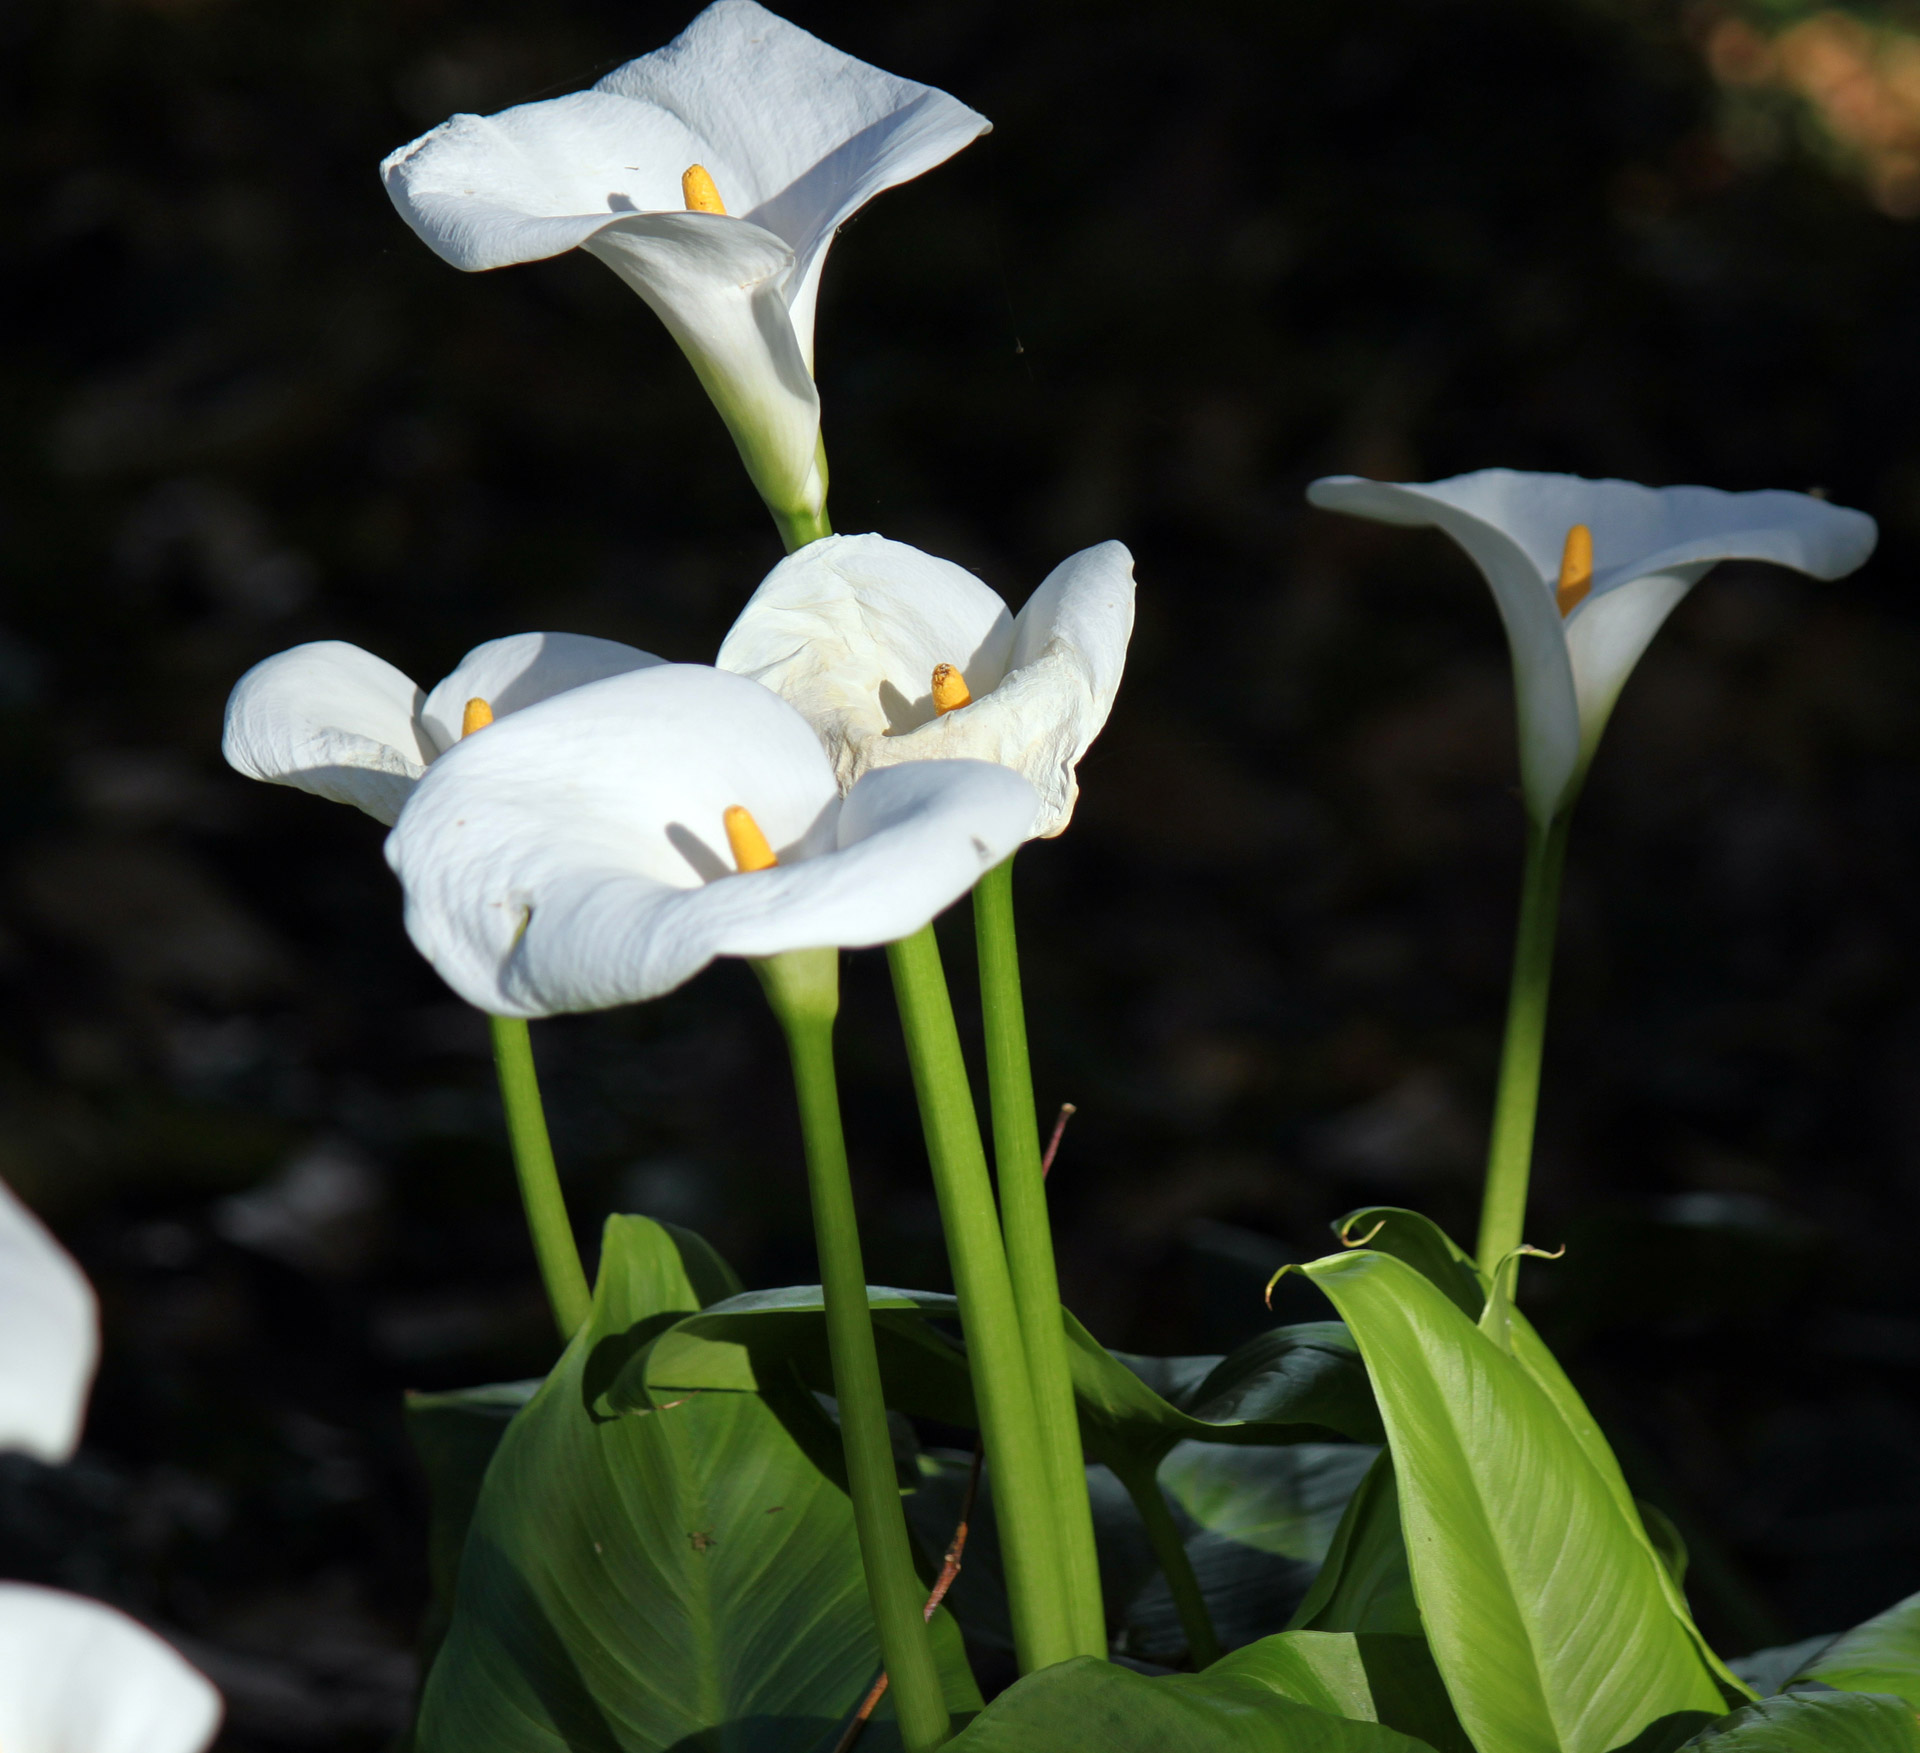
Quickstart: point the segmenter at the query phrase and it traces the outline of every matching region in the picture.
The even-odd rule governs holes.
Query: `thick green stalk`
[[[1539,1092],[1545,1026],[1570,815],[1564,812],[1545,827],[1529,822],[1509,1003],[1495,1103],[1477,1252],[1481,1269],[1490,1275],[1522,1243]]]
[[[923,1609],[925,1589],[915,1573],[894,1465],[840,1112],[832,1040],[838,1005],[838,951],[792,951],[753,963],[786,1035],[801,1119],[836,1399],[852,1503],[871,1605],[903,1739],[907,1753],[924,1753],[947,1740],[951,1725]]]
[[[1022,1332],[1043,1452],[1049,1465],[1064,1575],[1079,1653],[1106,1658],[1107,1638],[1091,1507],[1052,1242],[1023,1003],[1009,859],[983,877],[973,894],[995,1163],[1007,1259]]]
[[[1201,1671],[1219,1659],[1223,1653],[1203,1593],[1176,1520],[1157,1481],[1156,1467],[1115,1468],[1142,1518],[1153,1550],[1169,1585],[1177,1616],[1188,1641],[1189,1654],[1194,1668]]]
[[[929,925],[887,949],[966,1340],[984,1449],[992,1485],[1017,1656],[1025,1673],[1080,1654],[1063,1572],[1051,1478],[1035,1410],[1021,1329],[972,1096],[933,927]]]
[[[534,1064],[527,1020],[490,1015],[488,1020],[513,1161],[524,1208],[546,1292],[563,1341],[570,1339],[589,1317],[591,1297],[558,1178]]]
[[[811,542],[833,533],[824,506],[817,514],[801,511],[782,511],[769,507],[786,550],[790,554]]]

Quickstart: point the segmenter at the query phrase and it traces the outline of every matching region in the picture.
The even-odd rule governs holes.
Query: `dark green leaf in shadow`
[[[1147,1677],[1120,1666],[1081,1658],[1032,1673],[1002,1694],[950,1746],[954,1753],[1270,1753],[1421,1753],[1424,1744],[1378,1723],[1352,1720],[1301,1704],[1237,1665],[1248,1652],[1240,1652],[1200,1674]]]
[[[1713,1723],[1683,1743],[1684,1749],[1710,1753],[1920,1753],[1920,1719],[1913,1707],[1897,1697],[1861,1693],[1835,1692],[1780,1695],[1759,1701]]]
[[[1351,1498],[1334,1535],[1316,1583],[1296,1613],[1290,1629],[1424,1636],[1407,1559],[1391,1456],[1383,1451],[1378,1455]]]
[[[1294,1631],[1267,1638],[1208,1670],[1213,1675],[1226,1670],[1256,1676],[1282,1694],[1318,1709],[1353,1718],[1379,1722],[1413,1736],[1442,1753],[1475,1753],[1456,1717],[1425,1639],[1418,1636]]]
[[[658,1335],[661,1315],[691,1316],[699,1299],[673,1238],[646,1218],[613,1217],[606,1228],[592,1317],[545,1383],[506,1429],[485,1476],[460,1565],[452,1626],[426,1684],[417,1738],[421,1753],[632,1753],[679,1747],[809,1753],[830,1740],[878,1671],[878,1657],[849,1505],[755,1394],[691,1392],[653,1410],[611,1416],[586,1381],[591,1360],[617,1355],[632,1334]],[[936,1643],[954,1709],[979,1707],[950,1619],[936,1615]]]
[[[1792,1682],[1836,1641],[1834,1634],[1823,1634],[1788,1645],[1763,1649],[1730,1661],[1729,1666],[1741,1680],[1760,1696],[1770,1696],[1786,1690]]]
[[[1656,1506],[1644,1500],[1636,1499],[1635,1506],[1652,1547],[1664,1566],[1676,1589],[1684,1589],[1689,1559],[1685,1542],[1672,1520]]]
[[[1844,1692],[1894,1695],[1920,1708],[1920,1593],[1907,1598],[1831,1642],[1797,1672],[1795,1680],[1817,1682]]]

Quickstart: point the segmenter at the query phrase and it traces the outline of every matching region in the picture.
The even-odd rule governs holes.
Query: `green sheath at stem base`
[[[1024,1342],[1043,1452],[1049,1465],[1065,1581],[1078,1654],[1107,1658],[1107,1638],[1091,1507],[1067,1341],[1063,1325],[1032,1081],[1012,896],[1012,858],[983,876],[973,895],[996,1172],[1007,1259]]]
[[[976,1112],[933,927],[929,925],[887,949],[960,1310],[999,1530],[1017,1658],[1023,1674],[1081,1654],[1065,1586],[1052,1481],[1035,1411],[1024,1345]]]
[[[1152,1548],[1169,1585],[1176,1613],[1187,1640],[1192,1666],[1201,1671],[1223,1656],[1205,1599],[1179,1527],[1157,1481],[1157,1467],[1115,1469],[1144,1523]]]
[[[1538,1102],[1546,1015],[1558,920],[1560,890],[1571,817],[1564,812],[1545,827],[1529,822],[1509,1005],[1499,1073],[1477,1251],[1479,1266],[1490,1276],[1503,1260],[1522,1244]]]
[[[488,1020],[510,1145],[524,1209],[546,1292],[563,1341],[570,1340],[588,1318],[592,1299],[559,1183],[534,1064],[527,1020],[490,1015]]]
[[[881,1650],[906,1753],[926,1753],[948,1739],[951,1726],[923,1608],[925,1589],[915,1572],[893,1459],[839,1106],[832,1040],[838,1005],[838,951],[804,949],[752,962],[787,1038],[802,1127],[835,1391],[852,1505]]]

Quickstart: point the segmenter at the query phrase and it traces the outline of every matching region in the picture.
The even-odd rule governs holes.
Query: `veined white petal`
[[[815,461],[821,414],[806,347],[792,325],[785,298],[794,260],[790,246],[749,220],[705,213],[669,212],[624,217],[599,229],[586,243],[588,251],[604,261],[654,309],[685,354],[728,427],[755,485],[771,505],[817,510],[825,500]]]
[[[660,664],[666,660],[623,643],[584,635],[536,632],[512,635],[487,642],[471,650],[447,677],[430,690],[419,713],[422,734],[439,753],[459,742],[466,704],[473,698],[485,699],[497,719],[586,683]]]
[[[302,645],[263,660],[240,678],[227,702],[222,747],[227,763],[248,777],[291,786],[355,807],[390,825],[435,750],[422,742],[415,723],[423,693],[412,680],[390,664],[348,643],[325,641]]]
[[[767,955],[787,949],[879,943],[915,930],[1015,847],[1030,825],[1035,799],[1023,780],[1003,770],[948,762],[933,779],[911,773],[842,806],[833,773],[810,726],[774,694],[744,677],[694,666],[664,665],[590,684],[535,706],[454,748],[423,780],[388,843],[388,856],[407,892],[407,926],[416,944],[462,997],[496,1014],[541,1015],[634,1002],[672,990],[720,954]],[[771,871],[734,875],[722,817],[736,803],[749,809],[783,861]]]
[[[1119,686],[1133,623],[1135,590],[1132,555],[1122,543],[1109,540],[1070,557],[1051,572],[1014,621],[1013,646],[1006,674],[989,689],[973,683],[973,703],[891,736],[867,738],[858,745],[856,771],[933,758],[990,760],[1018,771],[1033,785],[1042,803],[1032,830],[1035,837],[1056,837],[1069,823],[1078,793],[1076,767],[1108,719]]]
[[[721,410],[762,493],[776,507],[819,509],[824,491],[813,470],[819,411],[811,378],[815,305],[824,258],[838,227],[875,194],[928,171],[989,128],[985,119],[946,94],[860,63],[749,0],[717,0],[668,46],[609,73],[591,90],[482,117],[460,114],[387,157],[381,175],[397,209],[429,246],[459,268],[481,271],[585,246],[609,263],[667,323]],[[679,177],[696,162],[708,169],[727,207],[727,215],[685,214]]]
[[[220,1724],[223,1706],[217,1689],[164,1641],[115,1608],[58,1591],[18,1583],[0,1583],[0,1748],[7,1753],[202,1753]]]
[[[1522,781],[1530,809],[1544,821],[1556,810],[1578,771],[1582,739],[1578,702],[1562,622],[1535,543],[1530,548],[1504,527],[1459,504],[1458,483],[1412,484],[1381,483],[1351,476],[1322,478],[1308,486],[1308,499],[1317,506],[1398,525],[1440,528],[1466,550],[1489,582],[1510,643],[1517,700]],[[1556,536],[1548,565],[1557,573],[1565,527]],[[1509,476],[1509,471],[1484,471],[1486,475]]]
[[[779,562],[748,601],[720,647],[716,667],[752,678],[781,696],[815,728],[845,790],[871,762],[866,749],[880,739],[895,739],[935,719],[930,676],[938,663],[957,664],[976,697],[996,686],[1004,675],[1014,647],[1014,622],[1001,598],[974,575],[954,564],[876,535],[823,537]]]
[[[0,1450],[20,1450],[53,1464],[70,1459],[77,1445],[98,1357],[98,1310],[93,1290],[81,1270],[17,1196],[0,1181]],[[12,1750],[0,1737],[0,1749]]]

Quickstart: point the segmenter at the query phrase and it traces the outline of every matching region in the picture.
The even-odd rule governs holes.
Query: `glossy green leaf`
[[[1423,1215],[1400,1207],[1362,1207],[1341,1218],[1332,1227],[1343,1243],[1394,1256],[1415,1269],[1444,1292],[1470,1320],[1479,1322],[1487,1297],[1488,1283],[1471,1256],[1453,1242],[1441,1228]]]
[[[1907,1598],[1828,1644],[1795,1678],[1799,1681],[1815,1681],[1842,1691],[1894,1695],[1920,1707],[1920,1593]]]
[[[1762,1700],[1714,1723],[1683,1743],[1685,1749],[1702,1753],[1920,1753],[1920,1719],[1911,1705],[1896,1697],[1847,1692],[1787,1694]]]
[[[830,1739],[869,1685],[879,1664],[849,1504],[755,1393],[692,1393],[650,1411],[616,1416],[603,1410],[608,1386],[656,1334],[698,1311],[698,1298],[681,1253],[665,1230],[641,1217],[613,1217],[606,1228],[592,1317],[545,1383],[506,1429],[487,1471],[461,1559],[452,1626],[426,1684],[417,1738],[421,1753],[647,1753],[677,1746],[805,1753]],[[979,1707],[951,1619],[936,1615],[936,1644],[956,1711]],[[891,1731],[877,1722],[877,1749]]]
[[[1421,1618],[1459,1717],[1478,1746],[1506,1753],[1614,1753],[1659,1720],[1697,1712],[1703,1721],[1725,1709],[1719,1688],[1688,1627],[1671,1609],[1668,1578],[1629,1502],[1624,1507],[1546,1390],[1528,1369],[1468,1320],[1459,1303],[1399,1258],[1366,1248],[1301,1269],[1332,1298],[1365,1356],[1389,1436],[1410,1569]]]
[[[1200,1674],[1149,1678],[1117,1665],[1081,1658],[1030,1674],[1003,1693],[949,1746],[953,1753],[1248,1753],[1422,1753],[1425,1744],[1378,1723],[1347,1718],[1301,1704],[1261,1678],[1259,1662],[1242,1663],[1243,1651]]]

